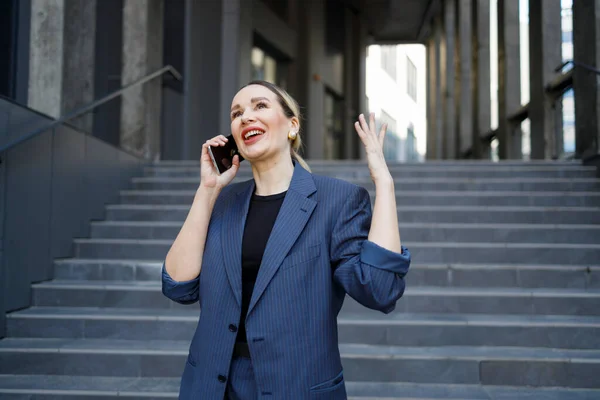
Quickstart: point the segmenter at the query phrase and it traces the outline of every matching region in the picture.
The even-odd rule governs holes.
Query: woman
[[[373,114],[368,124],[362,114],[354,126],[366,149],[369,170],[376,187],[376,199],[372,215],[369,195],[365,189],[337,179],[312,175],[297,152],[301,144],[299,106],[285,91],[265,81],[254,81],[242,88],[232,100],[231,131],[240,153],[251,164],[254,180],[228,186],[238,171],[239,159],[236,154],[231,168],[219,176],[208,153],[208,146],[223,146],[228,141],[223,135],[212,138],[203,145],[201,160],[201,181],[185,223],[168,253],[163,268],[163,293],[172,300],[185,304],[200,302],[201,313],[181,382],[180,399],[346,399],[346,394],[337,338],[337,317],[346,293],[365,306],[389,314],[406,288],[403,279],[409,267],[410,255],[400,242],[393,180],[383,157],[384,126],[376,135]]]

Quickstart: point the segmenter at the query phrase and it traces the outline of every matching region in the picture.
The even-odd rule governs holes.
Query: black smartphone
[[[236,143],[231,134],[226,138],[228,139],[227,143],[223,146],[209,146],[208,150],[216,169],[218,170],[219,174],[221,174],[228,170],[232,165],[233,161],[233,157],[237,154],[240,162],[243,161],[243,157],[239,153]]]

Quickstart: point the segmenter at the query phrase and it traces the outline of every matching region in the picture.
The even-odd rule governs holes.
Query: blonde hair
[[[260,80],[254,80],[245,85],[244,87],[252,85],[259,85],[267,88],[276,95],[280,105],[281,106],[286,117],[291,118],[296,117],[298,120],[298,129],[300,129],[300,123],[301,117],[299,104],[297,102],[288,92],[276,85],[266,81]],[[299,132],[297,132],[295,139],[291,140],[291,156],[305,169],[310,172],[311,170],[309,166],[299,153],[302,147],[302,140]]]

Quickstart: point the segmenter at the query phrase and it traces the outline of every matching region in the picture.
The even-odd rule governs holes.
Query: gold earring
[[[294,131],[293,130],[289,131],[288,135],[288,139],[292,140],[292,141],[296,139],[297,135],[298,134]]]

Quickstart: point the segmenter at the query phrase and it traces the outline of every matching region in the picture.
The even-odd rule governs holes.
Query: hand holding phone
[[[231,160],[232,166],[221,174],[213,158],[214,154],[213,153],[216,149],[227,145],[229,140],[233,141],[233,137],[229,139],[222,135],[218,135],[206,141],[202,146],[202,152],[200,160],[200,186],[209,190],[220,189],[228,185],[233,179],[236,176],[241,158],[239,155]]]
[[[234,139],[232,135],[229,135],[225,144],[218,145],[214,146],[209,144],[208,150],[214,166],[218,173],[222,174],[228,170],[233,164],[233,156],[238,155],[240,162],[244,160],[242,156],[240,155],[236,144]]]

